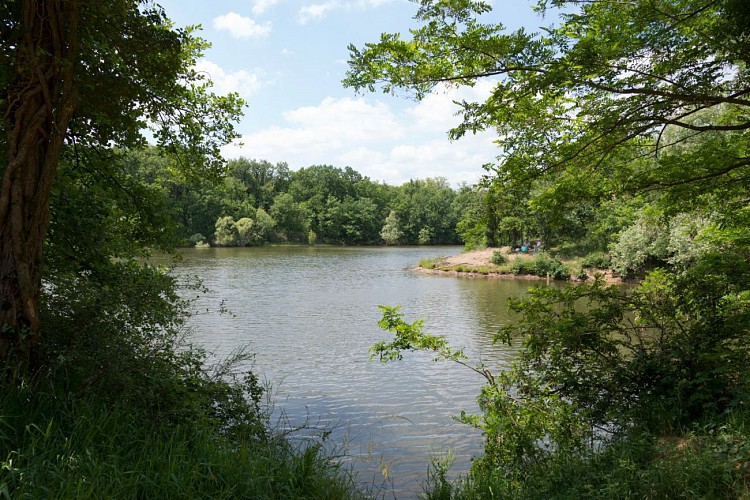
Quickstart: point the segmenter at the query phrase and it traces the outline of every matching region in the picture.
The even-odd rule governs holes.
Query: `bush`
[[[446,257],[442,256],[431,259],[420,259],[418,266],[425,269],[435,269],[444,263]]]
[[[499,250],[495,250],[492,255],[491,260],[492,263],[499,266],[500,265],[506,264],[508,261],[507,257],[500,251]]]
[[[194,246],[195,246],[199,243],[205,242],[205,237],[200,233],[195,233],[189,237],[189,242]]]
[[[214,240],[216,245],[221,246],[236,246],[238,239],[238,233],[234,219],[230,216],[223,216],[218,218],[215,224],[215,229]]]
[[[589,269],[609,269],[611,265],[611,260],[608,254],[601,252],[598,252],[587,255],[582,261],[581,264],[582,268]]]
[[[634,224],[621,233],[618,241],[610,246],[610,252],[612,256],[612,268],[622,274],[641,273],[653,267],[666,265],[684,268],[690,266],[704,255],[725,245],[720,242],[710,242],[708,237],[717,226],[710,217],[697,213],[680,213],[670,218],[646,213]]]
[[[570,278],[570,269],[558,259],[550,257],[546,254],[542,254],[531,260],[517,259],[512,263],[512,273],[519,275],[527,274],[544,277],[549,276],[556,280],[566,280]]]
[[[189,314],[190,303],[181,299],[177,293],[175,280],[162,269],[130,261],[105,264],[98,269],[100,282],[85,280],[71,274],[57,274],[54,285],[45,299],[44,320],[46,340],[42,354],[45,372],[39,374],[42,378],[54,381],[56,389],[83,398],[94,397],[111,404],[127,404],[133,413],[156,425],[173,425],[200,420],[213,420],[217,428],[248,426],[265,433],[260,410],[261,389],[250,372],[245,380],[232,381],[231,373],[225,368],[213,371],[204,370],[206,358],[202,351],[185,345],[184,323]],[[234,361],[243,361],[247,358],[239,352]],[[203,288],[196,284],[189,288],[199,293]],[[243,393],[253,396],[248,401],[243,397]]]
[[[426,498],[434,499],[445,498],[548,498],[567,499],[590,498],[680,498],[684,499],[705,498],[747,498],[749,491],[746,475],[748,470],[747,428],[728,419],[729,423],[719,426],[709,426],[685,434],[656,439],[647,435],[636,434],[613,442],[600,452],[589,452],[578,455],[563,454],[553,455],[543,463],[526,465],[522,471],[489,471],[453,482],[444,475],[431,474],[428,479]]]

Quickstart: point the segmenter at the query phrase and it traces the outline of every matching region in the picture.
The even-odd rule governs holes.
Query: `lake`
[[[421,259],[460,253],[460,247],[282,247],[185,249],[176,273],[199,276],[211,292],[199,300],[191,325],[195,331],[194,341],[220,357],[245,344],[256,355],[253,370],[272,385],[275,395],[274,420],[282,426],[307,425],[308,429],[294,433],[295,439],[306,439],[317,430],[331,430],[326,442],[329,449],[346,453],[344,460],[357,472],[360,482],[384,498],[412,498],[419,494],[431,457],[451,452],[455,458],[453,469],[456,473],[468,471],[472,456],[482,453],[482,433],[452,419],[463,410],[476,411],[475,399],[485,379],[467,368],[448,362],[435,362],[425,353],[407,354],[402,361],[385,364],[370,360],[369,346],[389,336],[376,325],[381,316],[378,305],[401,305],[407,321],[423,318],[426,332],[446,336],[454,346],[464,348],[473,363],[481,361],[496,371],[508,365],[516,353],[513,347],[492,344],[492,335],[508,321],[507,298],[523,296],[532,282],[520,280],[471,279],[423,274],[410,271]],[[218,314],[222,302],[233,314]]]

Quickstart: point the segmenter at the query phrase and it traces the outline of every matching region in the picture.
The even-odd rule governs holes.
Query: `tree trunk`
[[[0,188],[0,359],[11,376],[21,376],[35,369],[36,348],[41,337],[40,298],[42,280],[43,248],[49,221],[49,198],[67,129],[76,107],[74,75],[77,34],[78,4],[76,0],[19,0],[20,37],[11,43],[15,43],[14,81],[9,85],[3,115],[3,125],[6,136],[7,159]]]

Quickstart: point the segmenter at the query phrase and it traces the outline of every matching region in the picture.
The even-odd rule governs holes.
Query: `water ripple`
[[[388,336],[376,326],[381,314],[376,305],[401,305],[408,321],[424,317],[426,331],[446,336],[454,346],[464,348],[468,356],[499,371],[514,358],[516,350],[493,344],[492,335],[508,321],[507,298],[526,294],[526,283],[501,280],[469,280],[417,274],[406,270],[421,259],[457,253],[460,248],[380,248],[280,247],[255,249],[215,249],[187,251],[178,272],[201,277],[213,292],[198,302],[198,309],[217,310],[222,299],[233,315],[199,314],[192,321],[197,341],[220,357],[245,344],[256,354],[255,367],[276,389],[276,417],[288,425],[331,429],[330,447],[348,452],[348,460],[363,482],[389,485],[383,496],[413,497],[422,491],[421,485],[431,457],[453,451],[456,471],[468,471],[473,456],[481,452],[481,433],[453,419],[461,410],[476,411],[475,399],[484,380],[480,375],[455,364],[434,361],[424,352],[406,356],[402,362],[386,364],[370,361],[368,348],[375,342]],[[301,431],[296,438],[303,441],[311,435]]]

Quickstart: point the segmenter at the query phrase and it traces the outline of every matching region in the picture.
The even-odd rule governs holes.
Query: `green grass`
[[[497,266],[472,266],[464,264],[460,264],[450,268],[450,270],[453,270],[457,272],[469,273],[473,273],[478,274],[487,275],[493,272],[496,272]]]
[[[363,496],[356,491],[351,475],[323,455],[318,445],[296,450],[282,437],[261,438],[255,433],[227,438],[210,423],[189,422],[172,426],[150,425],[139,418],[126,404],[111,406],[95,398],[77,399],[60,394],[22,388],[5,391],[0,400],[0,498],[306,498],[355,498]]]
[[[426,269],[439,269],[447,257],[441,256],[431,259],[420,259],[418,266]]]
[[[431,259],[421,259],[419,262],[419,267],[426,269],[450,272],[471,273],[486,275],[493,274],[504,274],[510,272],[510,264],[499,265],[491,264],[480,266],[471,266],[467,264],[460,264],[451,266],[446,263],[446,257],[442,256]]]

